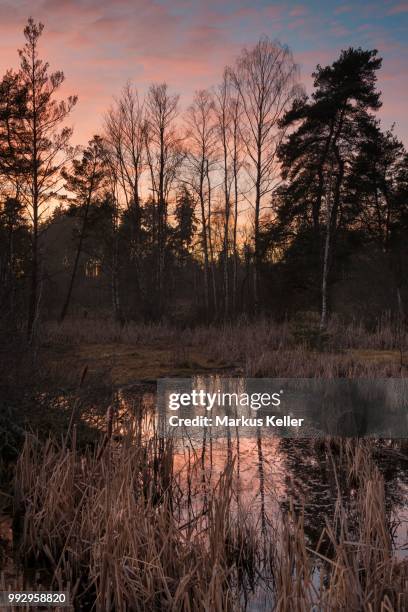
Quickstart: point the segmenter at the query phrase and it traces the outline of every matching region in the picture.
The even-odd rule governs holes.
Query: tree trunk
[[[232,308],[233,314],[235,317],[237,310],[237,298],[238,266],[237,236],[238,216],[238,147],[237,143],[238,133],[238,121],[236,113],[234,116],[233,149],[233,165],[234,187],[234,213],[233,236],[233,269]]]
[[[165,238],[165,205],[164,182],[164,167],[165,163],[164,158],[164,132],[161,128],[160,137],[160,150],[159,173],[159,183],[158,206],[158,249],[157,272],[158,298],[158,305],[159,317],[161,317],[163,313],[163,284],[164,262],[164,252],[165,246],[164,242]]]
[[[114,206],[112,224],[113,222],[113,231],[112,258],[111,281],[112,303],[114,319],[122,325],[124,322],[121,308],[119,286],[119,263],[118,258],[119,252],[118,229],[118,217],[117,204],[115,201]]]
[[[337,215],[340,203],[340,197],[341,189],[344,173],[344,162],[340,157],[337,145],[335,147],[335,153],[338,165],[338,171],[333,202],[333,205],[330,205],[331,193],[331,178],[329,182],[327,212],[327,221],[325,245],[323,263],[322,286],[322,304],[320,326],[321,331],[327,326],[328,312],[328,281],[333,240],[337,224]]]
[[[84,213],[84,216],[79,237],[76,254],[72,271],[69,285],[67,293],[66,298],[62,307],[59,319],[59,323],[61,324],[65,318],[69,307],[72,295],[74,285],[76,278],[80,256],[82,251],[82,247],[87,223],[89,209],[90,203],[90,196],[89,196]]]
[[[31,266],[30,285],[27,330],[27,337],[30,342],[33,340],[34,326],[37,316],[38,271],[38,200],[37,196],[34,196],[33,207],[33,218],[32,241],[32,246],[31,251],[32,257]]]
[[[211,275],[213,295],[213,312],[214,316],[217,316],[218,309],[217,290],[216,286],[215,267],[215,261],[213,247],[212,237],[211,216],[211,187],[208,169],[208,162],[207,164],[207,169],[208,193],[208,242],[210,259],[211,267]]]
[[[227,146],[226,135],[225,116],[223,117],[222,125],[223,147],[224,177],[225,218],[224,223],[224,229],[223,252],[224,256],[223,265],[224,287],[224,316],[226,320],[229,315],[229,268],[228,270],[229,262],[229,230],[230,208],[230,195],[228,183],[228,169]],[[225,111],[223,109],[223,114],[225,115]]]
[[[201,201],[202,227],[202,239],[204,255],[204,297],[205,303],[206,315],[208,318],[209,310],[209,258],[208,254],[207,231],[207,227],[204,207],[204,203],[205,202]]]
[[[321,311],[320,330],[323,331],[327,324],[327,287],[329,264],[330,243],[331,237],[331,210],[329,210],[327,223],[325,244],[323,264],[322,285],[322,302]]]
[[[141,225],[141,209],[139,191],[138,183],[140,179],[136,178],[134,189],[134,207],[135,241],[135,257],[136,279],[136,283],[141,302],[143,302],[145,297],[145,289],[142,274],[142,264],[141,266],[142,254],[141,252],[142,248]]]
[[[254,275],[253,279],[254,299],[254,306],[253,308],[255,316],[259,311],[259,286],[260,264],[260,234],[259,230],[260,224],[259,225],[260,207],[260,201],[261,197],[260,192],[260,171],[259,169],[256,183],[255,206],[254,240]]]

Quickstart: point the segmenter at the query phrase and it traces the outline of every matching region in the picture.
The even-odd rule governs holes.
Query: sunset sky
[[[310,91],[310,73],[317,63],[330,63],[337,57],[341,49],[350,46],[377,48],[384,60],[379,82],[384,104],[381,114],[387,127],[396,122],[396,132],[408,146],[408,120],[405,111],[408,99],[408,2],[395,0],[357,1],[312,0],[308,2],[290,2],[195,0],[58,0],[0,0],[0,58],[2,72],[18,65],[17,48],[23,45],[22,30],[29,15],[44,22],[46,27],[42,40],[43,55],[49,60],[52,69],[62,69],[67,77],[64,93],[77,93],[80,100],[71,120],[75,128],[75,142],[83,143],[100,129],[102,115],[128,78],[132,80],[143,93],[152,81],[167,81],[172,90],[181,94],[182,107],[188,104],[195,89],[217,84],[224,64],[230,63],[243,45],[252,45],[263,33],[288,44],[301,68],[302,80]]]

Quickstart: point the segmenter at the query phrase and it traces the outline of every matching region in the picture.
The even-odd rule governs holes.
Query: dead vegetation
[[[173,444],[155,434],[153,415],[140,412],[117,437],[113,433],[110,413],[104,438],[85,448],[79,444],[79,423],[45,439],[28,432],[15,469],[12,489],[14,546],[23,568],[38,570],[30,584],[70,590],[77,606],[98,611],[225,611],[271,609],[281,612],[351,610],[369,612],[405,612],[408,608],[408,563],[395,557],[383,475],[374,460],[374,442],[361,440],[319,440],[330,462],[334,482],[345,477],[354,493],[351,509],[339,485],[333,501],[335,509],[324,518],[318,543],[310,540],[304,518],[307,507],[290,502],[261,522],[237,488],[237,472],[244,467],[232,446],[209,481],[206,476],[208,449],[190,449],[182,461]],[[123,327],[67,320],[61,327],[46,325],[43,342],[61,358],[60,369],[71,354],[73,372],[87,366],[114,371],[118,353],[125,356],[117,382],[141,378],[157,376],[157,369],[178,375],[203,365],[203,370],[220,367],[251,376],[339,377],[404,375],[392,330],[385,322],[370,333],[356,326],[348,328],[333,327],[323,346],[316,344],[313,334],[290,324],[274,325],[267,321],[181,330],[164,325],[132,325]],[[22,578],[9,575],[2,577],[2,584],[13,585]],[[97,346],[102,367],[91,360]],[[402,440],[393,451],[407,455]],[[137,352],[139,365],[125,361]],[[71,366],[63,365],[64,380]],[[263,478],[272,466],[265,465]],[[84,359],[76,358],[80,349]],[[158,361],[150,360],[153,351]]]
[[[182,329],[164,324],[144,324],[130,323],[122,327],[111,321],[67,319],[62,325],[47,322],[43,331],[44,354],[50,368],[57,371],[64,367],[65,374],[73,369],[77,376],[82,366],[89,365],[91,376],[109,374],[115,384],[129,384],[135,380],[174,376],[180,377],[209,372],[225,372],[253,377],[387,377],[406,375],[408,358],[405,354],[407,343],[406,333],[399,333],[387,318],[380,319],[372,329],[368,330],[360,323],[341,324],[333,318],[324,334],[320,334],[316,321],[309,315],[295,322],[276,323],[266,319],[251,321],[244,319],[235,323]]]
[[[110,436],[97,448],[84,454],[77,451],[75,433],[62,445],[51,439],[43,443],[28,435],[17,465],[14,486],[15,523],[18,527],[20,557],[26,566],[44,567],[50,584],[57,590],[68,584],[77,603],[99,611],[156,610],[192,611],[249,609],[261,590],[271,608],[281,612],[351,610],[404,612],[408,605],[408,564],[395,559],[386,508],[383,477],[372,458],[372,442],[357,440],[327,440],[322,442],[331,458],[334,479],[341,464],[356,490],[352,523],[339,486],[333,517],[328,515],[317,546],[311,546],[305,531],[302,510],[290,508],[284,517],[280,514],[268,518],[261,530],[250,508],[243,503],[234,486],[237,468],[234,453],[228,455],[217,477],[211,483],[203,475],[203,453],[191,452],[188,463],[176,462],[173,442],[158,437],[154,432],[146,436],[146,423],[136,419],[119,445]]]

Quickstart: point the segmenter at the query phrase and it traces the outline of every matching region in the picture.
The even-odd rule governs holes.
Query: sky
[[[386,128],[395,122],[397,134],[408,147],[408,119],[406,110],[408,99],[408,1],[390,0],[363,1],[311,0],[307,2],[269,2],[261,0],[153,0],[0,0],[0,71],[19,66],[17,49],[23,46],[23,28],[29,16],[44,23],[45,27],[41,42],[41,54],[49,61],[51,70],[63,69],[66,77],[63,94],[78,94],[79,101],[71,117],[71,123],[74,127],[74,143],[83,144],[102,128],[102,116],[128,79],[134,83],[142,95],[153,81],[166,81],[172,92],[181,93],[181,104],[185,109],[197,89],[218,84],[224,65],[232,63],[242,47],[254,44],[262,34],[289,45],[300,68],[301,78],[310,93],[312,81],[310,75],[317,63],[325,65],[335,60],[342,49],[349,47],[377,48],[384,61],[377,85],[383,93],[383,107],[380,114]]]

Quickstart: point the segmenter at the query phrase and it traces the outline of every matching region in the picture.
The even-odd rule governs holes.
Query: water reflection
[[[355,483],[344,473],[334,474],[332,454],[337,453],[336,448],[330,449],[318,439],[287,438],[265,435],[263,430],[259,427],[253,437],[243,436],[239,427],[227,428],[223,437],[214,436],[210,428],[202,428],[192,434],[186,429],[184,435],[174,440],[174,474],[178,480],[180,521],[185,522],[201,508],[205,511],[209,493],[217,483],[226,465],[233,462],[234,495],[237,506],[251,514],[261,533],[266,532],[268,526],[276,524],[276,517],[284,516],[291,502],[296,510],[303,509],[305,532],[312,548],[317,545],[327,518],[334,515],[339,483],[343,501],[352,520],[356,495]],[[380,440],[370,443],[375,445],[375,459],[384,477],[387,515],[397,557],[408,556],[408,475],[406,458],[395,449],[393,441]],[[156,408],[156,395],[154,391],[135,388],[115,390],[109,398],[114,408],[113,436],[118,442],[123,435],[128,435],[137,420],[138,427],[133,427],[134,432],[147,438],[152,437],[160,428],[161,417]],[[106,416],[96,405],[100,406],[100,401],[86,405],[82,414],[88,423],[105,428]]]
[[[244,436],[241,427],[227,427],[223,436],[215,435],[211,428],[185,429],[184,435],[174,440],[174,454],[173,471],[178,483],[178,510],[183,524],[198,512],[206,510],[209,494],[217,483],[226,465],[233,462],[234,503],[249,514],[262,534],[287,512],[291,502],[297,511],[303,510],[305,532],[312,547],[317,545],[327,517],[331,518],[334,514],[339,482],[343,501],[352,520],[356,495],[355,483],[344,473],[334,474],[331,452],[336,453],[336,448],[331,450],[319,439],[287,438],[265,435],[265,430],[258,427],[252,437]],[[91,427],[105,432],[109,410],[112,418],[112,440],[119,444],[124,436],[131,437],[136,445],[139,437],[150,439],[160,430],[163,417],[157,410],[156,391],[152,388],[135,386],[117,390],[95,389],[81,397],[78,416]],[[408,556],[408,474],[406,457],[395,448],[395,443],[389,440],[379,440],[370,442],[375,445],[375,459],[384,477],[387,516],[396,554],[400,558]],[[220,381],[215,376],[212,384],[214,389],[219,387]],[[243,382],[237,379],[235,390],[243,389]],[[72,398],[64,397],[61,405],[69,404]],[[203,385],[205,381],[197,379],[196,384]],[[388,392],[395,393],[391,385]]]

